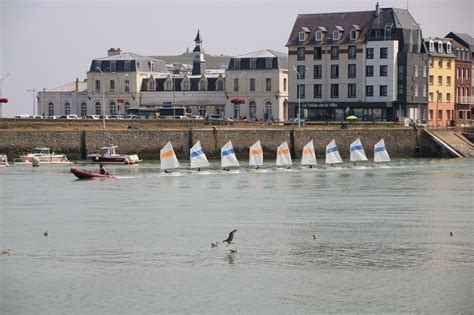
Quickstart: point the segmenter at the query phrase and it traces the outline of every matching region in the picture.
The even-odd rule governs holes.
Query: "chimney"
[[[119,48],[110,48],[107,53],[108,53],[108,56],[112,56],[119,55],[121,53],[121,49]]]
[[[77,92],[79,88],[79,82],[78,78],[76,78],[75,85],[75,91]]]
[[[378,2],[377,1],[376,6],[375,15],[378,16],[380,15],[380,7]]]

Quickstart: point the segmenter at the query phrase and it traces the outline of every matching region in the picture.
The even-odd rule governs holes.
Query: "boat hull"
[[[134,156],[105,156],[93,155],[89,155],[88,158],[91,162],[95,163],[106,164],[134,164],[139,162],[140,161],[137,156],[135,159]]]
[[[110,175],[103,175],[99,173],[91,172],[92,171],[83,170],[75,168],[71,168],[70,171],[72,173],[78,178],[81,179],[114,179],[117,177]]]

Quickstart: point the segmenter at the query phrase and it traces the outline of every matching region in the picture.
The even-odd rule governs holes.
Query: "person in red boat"
[[[102,164],[100,164],[100,168],[99,171],[101,175],[109,175],[109,174],[104,168]]]

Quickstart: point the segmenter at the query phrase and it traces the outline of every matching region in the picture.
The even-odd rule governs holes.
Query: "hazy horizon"
[[[51,89],[73,81],[85,79],[92,59],[105,56],[110,47],[152,56],[178,55],[194,47],[194,38],[199,28],[204,41],[203,45],[207,54],[234,56],[267,48],[287,53],[286,43],[297,15],[311,13],[375,10],[376,1],[361,0],[321,1],[298,0],[294,1],[246,0],[206,0],[199,3],[190,0],[158,1],[144,0],[138,1],[92,0],[78,1],[0,0],[0,79],[9,73],[2,85],[2,96],[8,98],[9,102],[3,105],[3,117],[12,117],[17,114],[33,114],[33,94],[26,89]],[[422,28],[424,37],[443,37],[452,31],[474,35],[472,19],[473,3],[468,0],[451,1],[443,0],[399,0],[385,1],[381,0],[380,7],[407,8]]]

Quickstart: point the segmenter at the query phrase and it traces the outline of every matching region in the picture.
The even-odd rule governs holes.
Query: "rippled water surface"
[[[213,169],[194,174],[184,168],[170,174],[160,174],[159,164],[149,163],[133,166],[111,166],[107,168],[119,178],[115,180],[76,180],[66,166],[14,166],[0,168],[0,245],[2,249],[12,248],[12,256],[0,255],[0,303],[3,314],[24,313],[112,314],[121,313],[255,313],[268,314],[348,312],[369,313],[393,312],[456,313],[471,313],[474,308],[474,273],[473,160],[453,160],[397,160],[384,167],[354,167],[303,169],[282,170],[271,167],[257,171],[246,168],[229,172],[219,171],[216,162]],[[223,240],[233,228],[238,229],[233,245],[211,248],[210,243]],[[229,253],[229,248],[237,248],[237,253]]]

